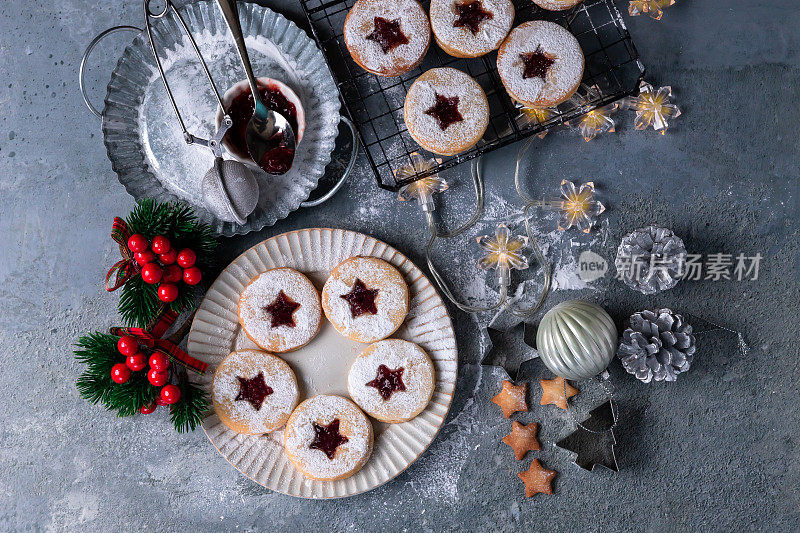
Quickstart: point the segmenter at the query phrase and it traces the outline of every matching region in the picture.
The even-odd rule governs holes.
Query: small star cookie
[[[538,424],[532,423],[524,425],[514,420],[512,427],[512,431],[502,439],[502,442],[510,446],[515,454],[517,460],[522,460],[528,451],[540,450],[540,444],[537,438]]]
[[[567,409],[567,400],[577,394],[579,390],[573,387],[562,377],[556,377],[555,379],[549,380],[542,379],[540,382],[543,392],[540,404],[545,405],[551,404],[565,410]],[[565,396],[566,389],[566,398]]]
[[[534,459],[529,469],[526,471],[518,473],[518,477],[522,480],[525,486],[525,496],[528,498],[538,493],[551,495],[553,492],[551,484],[557,472],[543,467],[540,463],[538,459]]]
[[[494,396],[491,401],[497,405],[502,409],[504,417],[508,418],[517,411],[528,411],[528,407],[526,401],[527,383],[517,386],[508,380],[504,380],[501,392]]]

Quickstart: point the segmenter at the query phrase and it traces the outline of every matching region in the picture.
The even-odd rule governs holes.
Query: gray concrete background
[[[623,234],[654,221],[674,228],[692,252],[762,253],[765,257],[757,282],[685,282],[667,293],[645,298],[614,281],[581,291],[557,290],[551,300],[583,296],[604,304],[618,321],[646,306],[669,306],[742,330],[752,348],[743,358],[730,335],[704,333],[693,369],[673,384],[640,384],[612,362],[622,419],[617,436],[621,473],[581,471],[553,443],[571,430],[565,413],[540,407],[534,393],[531,412],[517,419],[543,422],[541,461],[558,472],[554,496],[524,499],[517,475],[531,460],[517,462],[499,440],[510,428],[489,399],[499,388],[501,371],[476,366],[485,343],[475,320],[453,309],[462,363],[456,397],[447,422],[430,449],[400,477],[371,493],[340,501],[304,501],[273,493],[239,475],[214,449],[201,431],[177,437],[163,414],[122,421],[80,400],[73,382],[81,370],[72,358],[71,345],[79,334],[114,324],[116,300],[102,289],[102,278],[118,252],[108,237],[112,216],[126,213],[134,203],[118,183],[107,161],[97,121],[84,109],[75,82],[82,50],[93,35],[112,24],[141,22],[139,1],[7,1],[0,6],[0,125],[0,388],[3,394],[0,430],[0,530],[369,530],[538,530],[545,531],[688,530],[797,530],[800,519],[800,423],[797,416],[798,332],[798,131],[800,91],[800,18],[795,1],[678,1],[659,23],[644,17],[625,17],[653,82],[672,85],[684,114],[666,136],[632,130],[632,115],[621,115],[618,131],[586,144],[572,133],[556,131],[535,146],[524,167],[527,185],[538,194],[555,190],[561,178],[595,179],[609,208],[605,230],[589,245],[609,259]],[[363,159],[352,180],[329,205],[293,215],[270,229],[224,242],[224,260],[272,234],[308,226],[339,226],[372,233],[421,262],[423,222],[414,210],[377,189]],[[461,242],[438,251],[437,261],[459,293],[478,296],[487,290],[471,266],[478,253],[470,240],[515,212],[510,163],[517,149],[511,146],[487,158],[489,207],[486,220]],[[452,222],[465,217],[471,201],[466,167],[449,174],[455,186],[445,197],[444,217]],[[105,57],[99,53],[90,79],[99,97],[118,54],[111,42]],[[270,3],[301,22],[297,3]],[[528,368],[529,380],[548,376],[538,361]],[[565,240],[552,253],[570,251]]]

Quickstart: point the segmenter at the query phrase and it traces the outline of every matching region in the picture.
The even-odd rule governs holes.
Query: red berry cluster
[[[140,407],[140,412],[144,414],[152,413],[158,405],[169,405],[180,401],[180,390],[175,384],[167,384],[169,377],[169,358],[162,353],[153,351],[149,359],[140,349],[137,339],[128,335],[120,337],[117,346],[119,352],[126,357],[126,362],[115,364],[111,370],[111,377],[113,381],[119,384],[125,383],[130,379],[132,371],[143,371],[149,362],[149,370],[146,377],[153,387],[161,387],[160,394],[154,403]]]
[[[191,248],[185,248],[178,251],[172,246],[168,238],[162,235],[156,236],[150,243],[142,234],[134,234],[128,238],[128,247],[134,255],[134,259],[141,267],[141,277],[147,284],[159,284],[158,291],[158,296],[161,301],[169,303],[177,299],[179,293],[178,284],[181,280],[188,285],[197,285],[202,280],[202,271],[195,266],[196,254]]]

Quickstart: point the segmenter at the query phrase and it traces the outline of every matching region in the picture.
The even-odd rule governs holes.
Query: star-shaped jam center
[[[555,61],[555,58],[542,52],[540,48],[533,52],[520,54],[520,58],[523,63],[523,70],[522,75],[523,79],[538,77],[545,79],[550,68]]]
[[[339,427],[340,423],[339,419],[335,419],[327,425],[321,425],[315,422],[312,423],[316,435],[308,448],[321,450],[331,460],[334,458],[337,448],[344,443],[348,442],[348,438],[339,432]]]
[[[245,378],[237,375],[240,386],[240,390],[235,399],[237,401],[243,400],[247,401],[258,411],[261,407],[265,398],[275,391],[265,383],[263,372],[259,372],[254,378]]]
[[[439,127],[443,130],[455,123],[464,120],[458,109],[459,100],[459,96],[448,97],[435,93],[435,104],[424,112],[437,120]]]
[[[483,8],[481,0],[475,0],[470,2],[456,3],[455,5],[457,17],[453,24],[454,27],[466,27],[474,34],[478,33],[480,24],[485,20],[493,18],[493,14],[487,11]]]
[[[350,307],[352,317],[355,318],[364,314],[377,314],[377,308],[375,299],[380,289],[368,289],[361,280],[357,278],[350,292],[339,297],[346,300]]]
[[[400,27],[400,19],[389,20],[382,17],[374,17],[374,30],[366,36],[366,39],[377,43],[385,54],[400,45],[409,43],[409,39],[402,31]]]
[[[389,400],[393,393],[407,390],[402,379],[404,368],[400,367],[394,370],[389,369],[386,365],[381,364],[378,368],[376,378],[366,384],[366,386],[375,387],[384,400]]]
[[[293,318],[293,314],[301,305],[290,298],[281,290],[276,298],[272,303],[264,308],[271,316],[271,327],[286,326],[293,327],[297,326]]]

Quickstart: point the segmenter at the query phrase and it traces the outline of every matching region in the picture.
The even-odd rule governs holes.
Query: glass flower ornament
[[[615,131],[615,122],[611,117],[618,107],[616,103],[612,103],[607,105],[597,107],[580,116],[576,119],[569,121],[568,124],[579,131],[585,141],[589,142],[598,135],[603,133]],[[572,100],[579,106],[589,106],[594,102],[599,101],[602,97],[598,89],[595,87],[581,86],[585,92],[585,96],[575,95]]]
[[[646,14],[655,20],[660,20],[663,14],[663,8],[673,5],[676,0],[630,0],[629,5],[628,12],[630,16],[636,16]]]
[[[477,242],[485,253],[478,261],[478,266],[485,270],[496,270],[500,287],[507,287],[510,283],[510,273],[512,269],[524,270],[529,268],[529,262],[522,250],[528,246],[528,237],[513,235],[510,229],[504,224],[500,224],[493,235],[485,235],[478,237]]]
[[[449,184],[437,174],[433,174],[412,182],[400,188],[398,195],[399,201],[408,201],[415,200],[424,212],[432,212],[435,207],[433,199],[433,195],[447,190]],[[416,152],[411,155],[411,162],[395,170],[395,178],[399,181],[411,178],[429,171],[442,161],[437,159],[426,159]]]
[[[622,108],[636,111],[636,117],[634,125],[636,130],[643,130],[652,125],[654,129],[664,135],[669,125],[668,121],[681,115],[678,107],[670,102],[672,95],[670,86],[661,87],[656,90],[650,83],[641,82],[639,95],[635,97],[627,97],[622,100]]]
[[[581,185],[579,190],[572,181],[564,179],[561,183],[561,192],[563,199],[559,208],[560,214],[558,225],[558,230],[566,230],[574,226],[584,233],[588,233],[596,220],[596,217],[605,211],[605,206],[594,198],[595,189],[593,181],[588,182]]]
[[[545,123],[555,115],[557,111],[555,108],[546,108],[528,107],[516,102],[515,105],[518,109],[519,113],[516,118],[517,126],[523,129],[539,126]],[[549,131],[545,129],[536,135],[540,138],[544,138]]]

